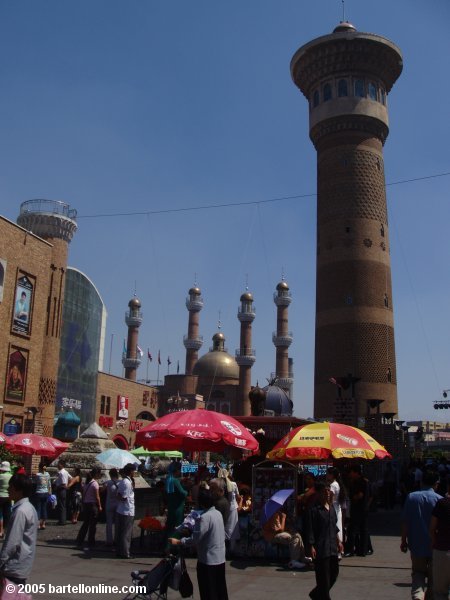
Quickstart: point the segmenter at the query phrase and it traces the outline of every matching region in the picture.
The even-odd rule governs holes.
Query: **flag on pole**
[[[180,366],[179,363],[179,359],[177,362],[177,374],[179,374],[179,370]]]
[[[143,352],[141,348],[137,345],[136,349],[138,354],[139,354],[140,358],[141,357],[143,356]]]
[[[123,341],[123,354],[125,357],[127,353],[127,349],[125,339]]]
[[[149,361],[152,362],[152,356],[148,348],[147,356]]]
[[[158,364],[161,365],[160,350],[158,350]]]
[[[168,367],[171,363],[171,361],[169,356],[168,355],[167,361]]]

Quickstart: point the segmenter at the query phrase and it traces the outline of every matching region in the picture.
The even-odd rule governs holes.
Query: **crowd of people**
[[[447,599],[450,582],[450,466],[444,458],[437,463],[414,462],[398,472],[390,462],[383,465],[383,477],[375,483],[368,480],[359,464],[351,464],[343,473],[335,467],[328,467],[326,476],[318,477],[307,470],[303,472],[301,491],[293,500],[296,508],[288,511],[284,503],[260,522],[263,538],[267,544],[288,547],[290,569],[315,568],[316,586],[310,593],[310,597],[317,600],[330,597],[330,591],[338,577],[340,559],[356,555],[362,557],[373,553],[369,529],[369,511],[382,507],[390,510],[398,501],[402,506],[401,552],[410,551],[412,572],[412,599],[421,600],[433,590],[435,600]],[[19,460],[12,467],[8,461],[0,462],[0,536],[4,541],[0,557],[0,572],[13,582],[25,582],[31,570],[38,531],[46,528],[49,510],[55,508],[58,525],[66,525],[68,517],[74,525],[83,516],[75,543],[85,551],[91,551],[96,545],[97,524],[102,513],[106,522],[106,544],[114,550],[119,558],[131,558],[131,543],[135,512],[135,485],[136,465],[128,464],[121,470],[111,469],[107,480],[102,482],[102,470],[95,467],[84,477],[79,467],[67,470],[63,460],[58,461],[57,474],[52,479],[43,461],[32,477],[26,476],[24,463]],[[166,554],[176,552],[178,547],[195,547],[197,554],[197,576],[201,600],[226,600],[228,596],[225,573],[226,559],[234,556],[242,524],[248,522],[253,506],[250,485],[234,482],[231,468],[218,465],[212,470],[203,466],[194,474],[182,479],[180,462],[171,461],[161,491],[160,512],[164,513],[164,550]]]

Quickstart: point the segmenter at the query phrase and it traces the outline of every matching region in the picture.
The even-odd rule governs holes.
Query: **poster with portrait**
[[[128,397],[120,395],[118,395],[117,414],[117,419],[128,419],[129,412],[128,409],[129,405],[129,401]]]
[[[27,370],[28,360],[28,351],[11,345],[9,355],[6,382],[6,391],[5,398],[8,400],[23,402],[25,397],[25,390]]]
[[[31,313],[33,296],[34,284],[30,277],[19,273],[19,276],[17,280],[13,316],[13,322],[12,329],[14,333],[30,334],[31,330]]]
[[[7,261],[4,259],[0,258],[0,302],[2,302],[3,298],[4,283],[5,281],[6,269]]]

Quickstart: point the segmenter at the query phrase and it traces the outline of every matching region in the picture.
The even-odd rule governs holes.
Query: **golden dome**
[[[239,367],[233,357],[224,351],[213,350],[202,356],[196,363],[193,369],[193,374],[202,377],[209,377],[233,379],[239,380]],[[215,334],[219,336],[224,334]]]
[[[223,333],[222,332],[218,332],[212,337],[213,341],[221,340],[225,340],[225,337]]]
[[[246,292],[242,294],[240,298],[241,301],[253,301],[253,297],[251,293],[250,292]]]
[[[188,293],[190,294],[188,295],[195,295],[199,296],[201,295],[201,291],[199,287],[195,286],[195,287],[190,288]]]
[[[289,289],[289,287],[286,281],[285,282],[284,280],[279,283],[278,284],[276,288],[279,291],[288,291]]]
[[[128,306],[131,308],[139,308],[141,307],[141,303],[139,299],[135,296],[129,301]]]

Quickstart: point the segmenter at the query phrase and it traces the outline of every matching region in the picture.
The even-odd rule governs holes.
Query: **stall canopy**
[[[258,442],[246,428],[231,416],[202,409],[197,409],[170,413],[164,416],[143,428],[136,434],[136,443],[149,450],[160,450],[209,451],[218,452],[230,446],[255,453],[259,447]]]
[[[179,451],[174,450],[170,451],[157,450],[155,451],[147,450],[142,446],[131,451],[131,454],[138,457],[149,457],[174,458],[183,458],[183,453]]]
[[[349,459],[353,458],[370,460],[375,459],[392,458],[385,448],[381,445],[367,433],[355,427],[338,423],[321,422],[303,425],[291,431],[279,441],[267,455],[267,459],[274,460],[285,459],[291,461],[316,460],[332,458],[337,459],[344,458]]]

